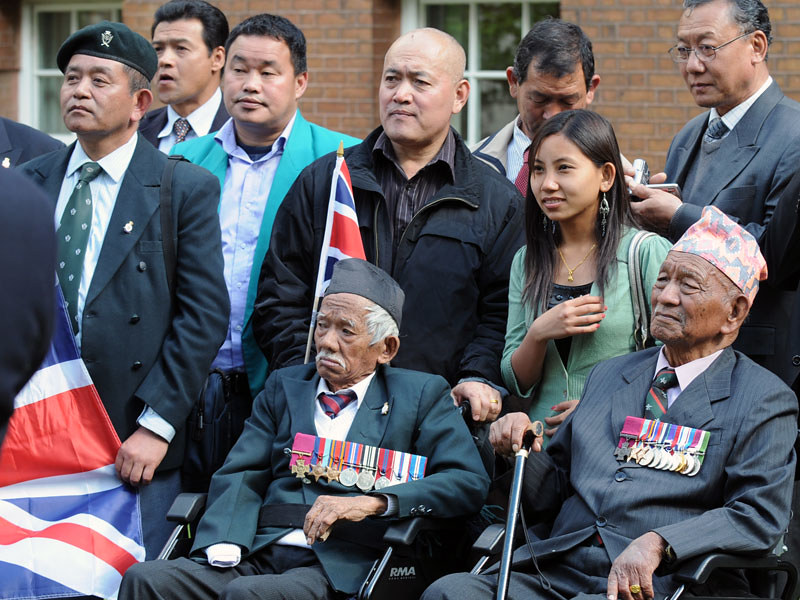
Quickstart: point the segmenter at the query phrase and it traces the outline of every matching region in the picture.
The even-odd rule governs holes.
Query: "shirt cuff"
[[[237,544],[223,543],[218,543],[210,546],[206,549],[206,553],[209,565],[217,567],[233,567],[238,565],[241,559],[241,549]]]
[[[387,500],[387,508],[383,513],[378,516],[382,517],[388,517],[395,516],[398,511],[398,502],[397,497],[393,494],[377,494],[383,497]]]
[[[151,407],[147,406],[137,420],[137,424],[145,428],[166,440],[168,443],[172,441],[176,433],[175,429],[169,422],[164,419]]]

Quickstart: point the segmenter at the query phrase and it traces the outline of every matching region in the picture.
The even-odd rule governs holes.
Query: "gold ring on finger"
[[[634,584],[629,587],[631,593],[635,595],[640,593],[642,589],[640,585],[636,584]]]

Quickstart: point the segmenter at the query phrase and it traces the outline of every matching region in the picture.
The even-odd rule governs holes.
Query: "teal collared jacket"
[[[275,215],[287,192],[300,172],[312,162],[324,155],[337,150],[340,142],[349,147],[359,143],[359,139],[336,132],[306,121],[298,109],[295,121],[285,146],[268,197],[255,252],[248,290],[247,301],[242,338],[242,349],[251,392],[254,398],[263,387],[267,371],[267,362],[252,333],[251,319],[261,265],[268,248]],[[186,141],[173,147],[171,154],[180,154],[193,163],[206,168],[219,179],[222,191],[228,166],[228,156],[216,140],[214,133]]]

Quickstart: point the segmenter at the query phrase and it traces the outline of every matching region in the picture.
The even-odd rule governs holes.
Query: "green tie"
[[[93,209],[91,191],[89,183],[102,172],[100,165],[94,162],[87,162],[81,166],[79,179],[65,207],[57,233],[58,245],[58,275],[74,334],[80,329],[77,317],[78,294],[82,275],[84,256],[90,234]]]
[[[678,385],[678,380],[675,370],[670,367],[665,367],[658,372],[652,383],[646,399],[645,408],[645,419],[660,420],[668,409],[667,390]]]

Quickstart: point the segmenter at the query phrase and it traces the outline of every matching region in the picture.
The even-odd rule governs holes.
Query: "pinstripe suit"
[[[654,375],[658,349],[654,348],[602,362],[590,373],[580,405],[561,427],[545,453],[532,455],[527,465],[522,502],[527,515],[554,516],[549,538],[532,543],[533,550],[556,592],[542,593],[535,577],[514,574],[510,597],[521,594],[552,598],[573,597],[582,592],[605,595],[606,579],[611,563],[632,540],[651,530],[660,533],[681,560],[717,549],[737,553],[763,553],[771,549],[787,525],[795,461],[793,446],[796,433],[797,401],[792,393],[778,378],[729,347],[681,393],[662,419],[667,422],[709,430],[711,435],[703,467],[695,478],[616,461],[613,454],[626,415],[643,416],[644,400]],[[448,579],[427,592],[425,598],[447,597],[447,587],[455,597],[470,597],[460,581]],[[514,571],[530,571],[529,551],[524,546],[514,554]],[[675,587],[669,574],[654,578],[655,591],[665,593]],[[602,538],[603,546],[585,545],[597,534]],[[466,585],[471,589],[482,584],[472,580]]]

